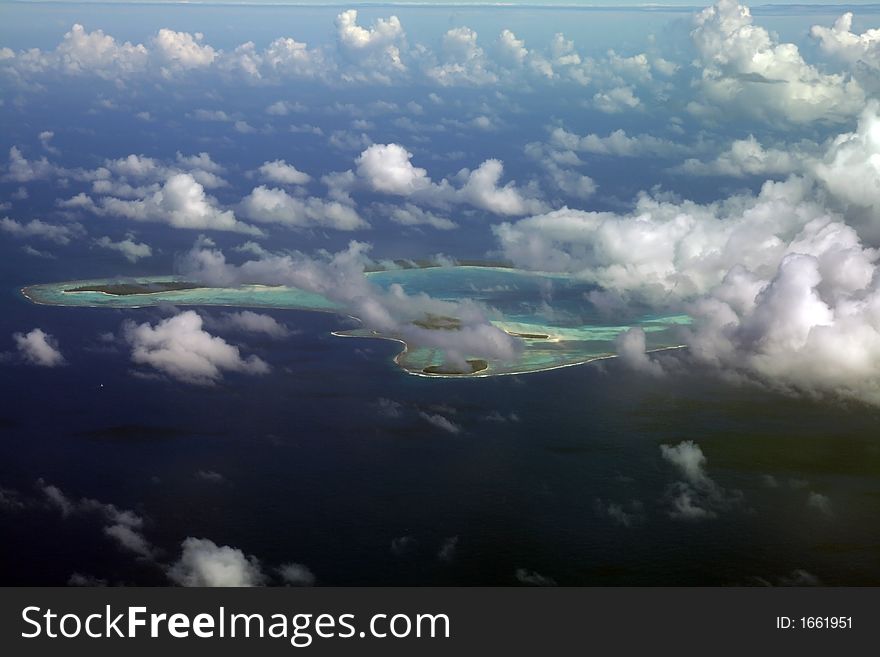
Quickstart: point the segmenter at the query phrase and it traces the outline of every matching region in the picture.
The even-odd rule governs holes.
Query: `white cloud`
[[[618,335],[615,341],[617,353],[623,363],[629,368],[655,376],[663,376],[663,369],[659,362],[652,360],[646,352],[646,341],[644,329],[636,327],[627,330]]]
[[[51,252],[46,251],[42,251],[34,248],[29,245],[22,246],[22,251],[28,255],[35,257],[47,259],[57,259]]]
[[[520,66],[524,64],[529,54],[529,50],[525,46],[525,42],[517,37],[510,29],[504,29],[500,34],[498,40],[498,49],[503,61],[507,61],[516,65]]]
[[[536,270],[570,272],[607,290],[626,296],[635,296],[659,306],[703,294],[719,283],[730,270],[737,265],[768,272],[777,266],[783,256],[790,251],[793,239],[811,220],[827,217],[828,211],[811,197],[812,186],[802,179],[795,178],[780,183],[766,182],[757,196],[737,195],[720,202],[703,205],[691,202],[640,195],[632,211],[625,214],[581,211],[565,208],[494,227],[505,256],[517,265]]]
[[[875,200],[877,106],[872,104],[863,115],[856,131],[833,139],[825,156],[804,162],[817,178],[792,176],[783,182],[766,182],[757,195],[737,194],[714,203],[700,204],[661,195],[641,195],[630,213],[587,212],[565,209],[494,227],[505,256],[518,265],[532,269],[569,272],[602,288],[602,294],[690,314],[693,326],[682,330],[682,340],[690,349],[670,356],[681,362],[717,370],[730,380],[752,381],[786,392],[880,403],[880,291],[877,271],[878,251],[865,240],[877,240]]]
[[[57,155],[61,152],[55,147],[51,143],[55,135],[53,131],[46,130],[39,133],[38,138],[44,150],[55,155]]]
[[[675,446],[661,445],[661,454],[665,460],[677,467],[686,481],[695,486],[705,485],[709,480],[705,470],[707,460],[699,446],[692,441],[684,441]]]
[[[20,149],[15,146],[11,146],[9,151],[8,162],[6,173],[2,176],[2,180],[6,181],[24,183],[48,178],[53,174],[55,170],[45,157],[35,160],[29,160],[25,158]]]
[[[610,155],[624,157],[644,157],[648,156],[671,157],[687,151],[688,147],[671,141],[644,134],[630,137],[624,130],[616,130],[604,137],[593,133],[583,136],[567,131],[561,127],[555,127],[550,132],[550,144],[558,148],[570,149],[574,151],[604,155]]]
[[[631,86],[618,86],[605,91],[597,92],[593,97],[593,104],[596,109],[605,113],[614,114],[639,108],[642,104],[639,98],[635,95],[634,90]]]
[[[420,412],[419,415],[430,424],[451,434],[456,435],[462,431],[461,426],[452,421],[446,417],[438,413],[430,413]]]
[[[430,226],[439,230],[449,230],[457,228],[457,224],[451,220],[420,208],[410,203],[407,203],[402,206],[392,206],[384,205],[379,207],[383,214],[387,214],[392,221],[401,225],[410,226],[418,226],[425,225]]]
[[[189,587],[251,587],[264,585],[266,578],[255,556],[246,556],[241,550],[227,546],[219,546],[211,540],[189,537],[182,542],[182,553],[178,561],[171,565],[167,572],[169,579],[180,586]]]
[[[411,162],[412,154],[398,144],[374,144],[362,152],[356,161],[358,175],[362,177],[374,191],[396,195],[407,196],[421,190],[427,189],[433,184],[425,169],[413,166]]]
[[[41,329],[35,328],[26,334],[16,333],[13,336],[18,351],[21,357],[27,362],[34,365],[48,368],[64,365],[66,362],[59,349],[57,340],[52,336]]]
[[[284,160],[280,159],[278,160],[265,162],[260,166],[258,170],[262,178],[270,182],[288,185],[306,185],[312,178],[307,174],[298,170],[295,166],[289,164]]]
[[[846,12],[837,19],[831,28],[818,25],[811,27],[811,35],[818,40],[822,51],[851,65],[857,72],[862,65],[875,72],[880,70],[880,29],[869,29],[859,35],[852,32],[853,12]]]
[[[307,110],[306,106],[298,102],[279,100],[266,107],[266,113],[273,116],[286,116],[291,113],[296,112],[304,112]]]
[[[152,558],[154,551],[152,546],[139,531],[126,524],[117,523],[106,527],[104,531],[106,535],[116,540],[119,545],[125,549],[145,558]]]
[[[193,111],[192,116],[195,119],[200,121],[215,122],[232,122],[233,118],[223,110],[211,110],[203,108],[198,108]]]
[[[692,175],[706,175],[738,177],[755,176],[783,176],[803,170],[808,155],[793,148],[781,149],[764,147],[751,135],[746,139],[733,141],[728,149],[718,155],[714,160],[704,161],[688,159],[673,171]]]
[[[722,114],[737,113],[773,122],[784,127],[816,121],[839,122],[858,112],[864,104],[864,92],[856,81],[843,75],[825,74],[805,62],[796,45],[789,43],[780,43],[766,29],[754,24],[749,9],[733,0],[720,1],[696,15],[692,38],[699,54],[703,74],[698,82],[709,108],[692,103],[692,110],[698,113],[714,112]]]
[[[354,8],[341,13],[336,17],[337,37],[339,46],[348,63],[342,73],[343,80],[369,81],[384,83],[389,83],[393,75],[399,75],[407,71],[407,66],[403,61],[401,51],[405,46],[405,35],[400,20],[393,15],[387,19],[378,18],[370,28],[365,28],[357,24],[358,12]]]
[[[278,567],[278,573],[281,579],[286,585],[293,586],[313,586],[316,581],[316,577],[308,567],[302,564],[294,563],[288,563]]]
[[[130,262],[134,263],[143,258],[151,257],[152,253],[152,249],[148,244],[144,243],[135,242],[132,235],[128,235],[125,239],[115,242],[110,238],[106,236],[99,238],[94,243],[101,248],[118,251]]]
[[[460,172],[459,176],[466,173],[466,181],[458,192],[458,196],[475,207],[498,214],[507,215],[520,215],[540,211],[544,206],[543,202],[528,196],[512,182],[499,186],[500,181],[503,174],[503,163],[495,158],[483,162],[475,171]]]
[[[42,66],[56,66],[70,74],[82,74],[91,72],[101,77],[112,78],[141,71],[147,67],[149,54],[147,48],[141,44],[134,45],[129,42],[119,43],[111,36],[98,29],[88,33],[81,24],[75,24],[64,36],[62,41],[55,51],[46,55],[47,61],[42,61]]]
[[[335,67],[333,62],[327,60],[321,50],[309,48],[307,43],[299,42],[292,38],[278,38],[269,45],[264,52],[258,55],[252,52],[253,44],[245,44],[252,46],[244,50],[236,50],[236,54],[240,63],[242,57],[246,56],[247,60],[255,62],[262,67],[255,73],[253,68],[249,66],[241,67],[252,77],[261,78],[271,74],[280,79],[292,78],[315,79],[333,71]]]
[[[211,385],[221,380],[223,371],[231,371],[259,375],[269,372],[269,366],[257,356],[242,357],[238,348],[204,330],[202,317],[194,311],[186,311],[161,321],[155,326],[145,323],[138,325],[130,321],[123,324],[123,332],[126,341],[132,349],[131,356],[133,362],[142,365],[148,365],[173,378],[186,383],[205,385]]]
[[[437,205],[446,205],[452,203],[466,203],[479,209],[502,215],[519,215],[539,211],[545,207],[544,203],[511,182],[499,185],[503,174],[503,163],[496,159],[485,160],[476,170],[463,169],[456,174],[454,180],[458,185],[457,189],[447,178],[435,183],[424,168],[414,166],[410,159],[414,156],[399,144],[375,144],[363,151],[356,161],[358,178],[372,191],[406,197],[411,199]],[[327,178],[331,182],[349,186],[355,181],[351,178]]]
[[[491,69],[491,65],[482,48],[477,45],[477,33],[469,27],[456,27],[447,31],[443,37],[439,64],[428,68],[425,72],[429,79],[442,86],[463,86],[492,84],[498,81],[498,77]]]
[[[232,210],[221,210],[214,198],[206,194],[203,185],[197,181],[191,173],[176,173],[169,176],[157,191],[148,192],[143,198],[130,200],[109,196],[102,197],[94,211],[104,215],[116,216],[136,221],[152,221],[166,223],[175,228],[230,231],[254,234],[261,234],[261,230],[237,220]]]
[[[144,519],[133,511],[119,508],[112,504],[107,504],[91,498],[83,498],[77,501],[71,499],[59,488],[40,479],[37,484],[51,506],[56,507],[65,519],[80,514],[97,514],[105,521],[104,533],[115,541],[122,548],[146,559],[154,559],[156,550],[143,534]]]
[[[856,131],[842,134],[835,138],[825,154],[813,167],[814,175],[838,198],[845,202],[865,207],[880,208],[880,187],[877,183],[880,172],[880,104],[875,100],[871,100],[867,105],[861,115]]]
[[[677,520],[692,521],[716,517],[720,511],[727,508],[736,502],[740,496],[729,494],[709,477],[705,469],[707,460],[699,446],[692,441],[683,441],[676,446],[660,445],[661,454],[664,459],[676,467],[683,479],[671,485],[667,493],[670,503],[669,517]]]
[[[0,230],[16,238],[25,238],[34,237],[47,240],[57,244],[66,245],[72,240],[83,235],[84,231],[80,224],[74,223],[66,225],[46,223],[38,219],[23,223],[5,217],[0,220]]]
[[[155,49],[164,66],[163,70],[166,74],[178,68],[185,70],[209,67],[219,55],[210,45],[202,45],[203,35],[199,33],[192,34],[163,28],[159,30],[154,40]]]
[[[270,188],[262,185],[253,189],[249,195],[242,199],[240,206],[242,214],[255,222],[276,224],[292,228],[301,228],[318,227],[349,231],[368,228],[369,224],[359,216],[355,208],[350,205],[336,201],[327,201],[315,197],[301,198],[288,194],[285,190],[278,188]]]
[[[357,25],[358,10],[350,9],[339,14],[336,18],[337,32],[340,42],[347,47],[357,50],[367,49],[377,46],[384,46],[399,39],[403,34],[403,29],[399,19],[395,16],[385,19],[380,18],[376,20],[373,26],[368,29]]]
[[[225,313],[217,319],[211,319],[210,326],[220,329],[230,329],[264,335],[274,338],[283,338],[290,335],[290,330],[283,324],[279,322],[269,315],[246,310],[237,312]]]

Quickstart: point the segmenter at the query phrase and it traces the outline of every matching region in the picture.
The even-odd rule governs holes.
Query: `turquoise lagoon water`
[[[623,331],[638,325],[645,331],[648,349],[655,350],[678,346],[677,329],[691,321],[687,315],[644,315],[619,322],[599,312],[586,298],[592,286],[566,276],[529,272],[508,268],[461,266],[379,271],[365,274],[371,283],[383,288],[398,283],[410,294],[425,293],[435,298],[452,301],[474,299],[491,307],[491,321],[497,327],[510,333],[543,337],[522,337],[522,349],[514,361],[490,361],[488,368],[470,376],[486,376],[534,372],[580,364],[615,355],[614,340]],[[193,289],[124,295],[113,295],[100,292],[70,292],[75,287],[105,285],[123,281],[113,279],[96,279],[35,285],[24,289],[23,293],[36,304],[87,307],[136,308],[168,303],[178,306],[223,306],[249,308],[284,308],[347,314],[344,306],[321,295],[291,287],[252,285],[236,287],[202,287]],[[432,348],[405,346],[395,361],[408,372],[422,374],[426,368],[443,364],[443,352]],[[340,336],[400,340],[399,336],[382,334],[360,328],[335,333]],[[171,275],[128,279],[124,282],[150,283],[182,279]],[[471,354],[471,358],[480,358],[481,354]]]

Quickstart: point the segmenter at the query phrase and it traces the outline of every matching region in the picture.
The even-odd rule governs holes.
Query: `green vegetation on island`
[[[470,367],[469,371],[454,370],[450,369],[446,366],[440,365],[433,365],[426,367],[422,370],[425,374],[448,375],[467,375],[474,374],[488,369],[488,362],[483,359],[468,359],[467,362]]]
[[[544,340],[549,339],[550,336],[548,334],[528,333],[523,333],[511,331],[506,331],[509,335],[525,339],[533,339]]]
[[[461,329],[461,321],[457,318],[426,313],[422,319],[414,320],[412,324],[421,328],[429,330],[444,330],[449,331]]]
[[[127,282],[91,285],[85,285],[65,290],[65,292],[97,292],[117,296],[122,296],[159,293],[197,289],[205,286],[196,283],[173,281],[160,281],[156,282]]]

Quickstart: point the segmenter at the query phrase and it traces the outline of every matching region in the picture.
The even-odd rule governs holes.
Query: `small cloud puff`
[[[202,317],[194,311],[187,311],[159,322],[155,327],[148,323],[139,324],[129,321],[123,325],[124,338],[131,348],[131,360],[138,364],[147,365],[177,380],[187,383],[202,385],[212,385],[221,380],[223,371],[232,371],[255,375],[268,373],[270,367],[257,356],[242,357],[238,348],[204,330]]]
[[[16,333],[13,336],[18,352],[25,362],[36,366],[52,368],[64,365],[66,362],[58,347],[58,342],[52,335],[45,333],[41,328],[35,328],[26,334]]]

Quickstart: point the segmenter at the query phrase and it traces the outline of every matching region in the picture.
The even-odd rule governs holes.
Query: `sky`
[[[698,372],[728,383],[872,408],[880,404],[880,188],[880,40],[876,13],[831,6],[816,10],[756,11],[730,0],[689,11],[611,12],[501,10],[439,7],[225,7],[24,3],[7,8],[0,34],[0,153],[0,238],[6,275],[24,283],[173,273],[208,285],[290,285],[325,296],[373,330],[437,349],[454,366],[473,356],[505,361],[517,353],[517,339],[492,324],[493,310],[478,297],[450,299],[369,284],[363,272],[405,259],[447,264],[474,259],[572,278],[592,287],[582,301],[610,322],[656,312],[691,316],[676,353],[649,354],[640,329],[625,332],[614,347],[630,377],[654,381]],[[117,351],[120,372],[195,389],[258,379],[275,371],[271,351],[252,348],[258,339],[285,338],[285,327],[260,312],[219,318],[192,309],[164,308],[158,316],[120,318],[113,330],[77,342],[64,337],[59,316],[34,324],[3,317],[0,367],[64,372],[102,341]],[[664,450],[663,458],[683,472],[674,508],[681,515],[719,514],[729,501],[704,477],[697,445]],[[190,537],[169,576],[176,583],[198,582],[199,560],[224,557],[222,547]],[[133,518],[103,510],[116,536],[147,558],[153,553]],[[429,315],[457,317],[462,325],[449,332],[419,330],[416,321]],[[546,317],[562,313],[549,288],[534,307]],[[261,579],[246,559],[231,555],[247,582]],[[55,496],[56,504],[74,514],[81,504]]]

